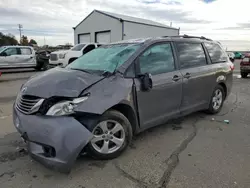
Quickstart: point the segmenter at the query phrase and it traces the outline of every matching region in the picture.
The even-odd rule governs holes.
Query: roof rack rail
[[[206,40],[210,41],[214,41],[211,39],[207,38],[203,36],[198,37],[200,36],[192,36],[184,34],[184,35],[170,36],[161,36],[164,37],[173,37],[186,38],[194,38]]]

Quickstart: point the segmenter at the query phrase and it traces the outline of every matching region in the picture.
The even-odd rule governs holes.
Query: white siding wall
[[[174,36],[179,35],[178,30],[174,29],[163,28],[146,25],[134,23],[128,22],[124,22],[124,40],[137,38],[150,37],[168,36]]]
[[[95,42],[95,32],[109,30],[111,30],[111,42],[120,41],[122,38],[122,24],[119,20],[111,18],[112,17],[106,16],[97,12],[95,12],[92,14],[77,27],[75,28],[74,35],[74,41],[76,45],[78,42],[78,34],[85,33],[90,33],[91,35],[91,42]]]

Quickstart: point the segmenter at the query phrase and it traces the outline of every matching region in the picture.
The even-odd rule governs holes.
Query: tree
[[[21,38],[20,44],[26,46],[30,45],[29,44],[28,37],[23,35]]]
[[[34,39],[30,39],[30,40],[29,44],[33,45],[37,45],[37,43]]]
[[[16,40],[14,35],[10,34],[6,35],[0,32],[0,46],[9,45],[17,45],[18,43],[18,41]]]

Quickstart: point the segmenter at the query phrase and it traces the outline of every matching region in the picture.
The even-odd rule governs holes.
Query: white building
[[[107,43],[136,38],[152,37],[167,36],[174,36],[179,35],[180,30],[176,28],[170,27],[163,24],[148,20],[118,14],[101,11],[97,10],[94,10],[82,21],[74,28],[74,40],[75,44],[82,43],[90,42]]]

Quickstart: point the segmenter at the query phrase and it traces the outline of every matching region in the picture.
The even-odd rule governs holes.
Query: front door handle
[[[188,79],[192,76],[191,75],[190,73],[186,73],[183,77]]]
[[[177,81],[181,79],[181,77],[177,75],[174,75],[172,79],[172,80],[176,82]]]

